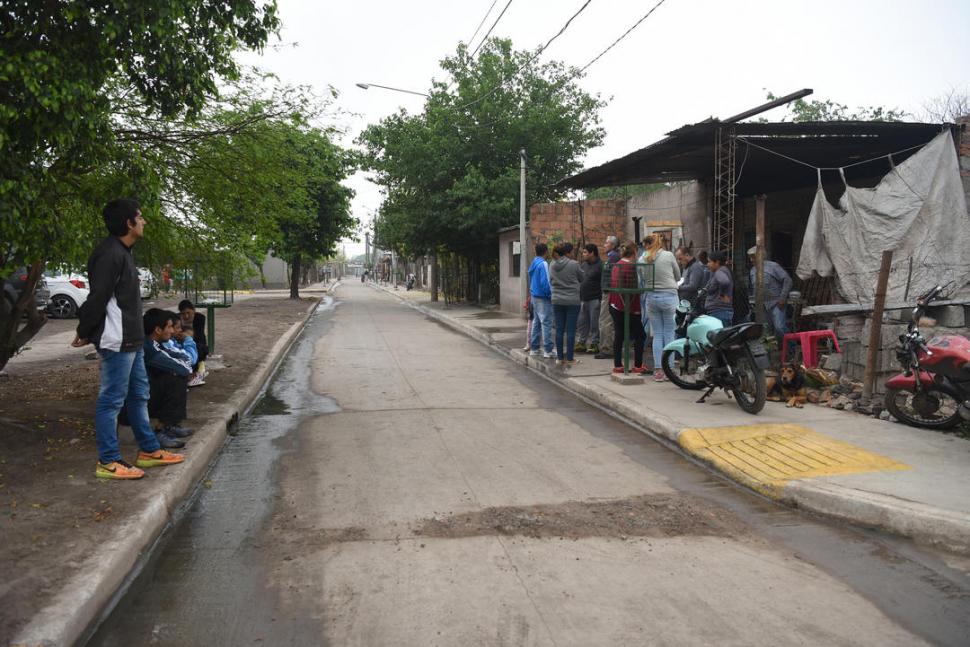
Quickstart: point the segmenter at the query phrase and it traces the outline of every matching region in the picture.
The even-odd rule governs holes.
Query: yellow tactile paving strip
[[[770,497],[777,498],[781,496],[784,486],[789,480],[835,475],[878,471],[907,470],[909,466],[845,442],[839,441],[799,425],[789,424],[764,424],[740,426],[684,429],[677,440],[687,452],[702,459],[733,478]]]

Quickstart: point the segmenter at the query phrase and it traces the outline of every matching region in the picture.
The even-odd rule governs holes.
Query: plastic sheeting
[[[882,251],[893,250],[894,254],[887,295],[888,302],[909,301],[938,284],[953,282],[953,289],[958,289],[970,282],[970,217],[951,133],[947,129],[884,177],[875,188],[846,188],[837,208],[827,200],[820,183],[810,215],[796,272],[801,279],[808,279],[814,271],[822,276],[836,275],[839,293],[850,303],[873,303]]]

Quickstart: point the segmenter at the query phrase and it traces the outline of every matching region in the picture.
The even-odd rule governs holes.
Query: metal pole
[[[766,195],[756,195],[756,249],[755,266],[756,270],[755,277],[755,320],[760,323],[764,323],[766,319],[765,302],[764,268],[765,258],[765,211]]]
[[[881,325],[884,311],[886,294],[893,255],[893,251],[883,251],[877,283],[874,305],[870,327],[869,343],[865,371],[862,397],[863,401],[868,402],[872,395],[874,388],[876,376],[876,366],[881,338]]]
[[[527,246],[526,225],[526,151],[524,148],[520,150],[520,195],[519,240],[520,247],[519,254],[520,292],[520,303],[524,305],[528,295],[528,273],[526,263],[527,254],[526,253]],[[527,318],[528,314],[527,310],[523,309],[523,318]]]

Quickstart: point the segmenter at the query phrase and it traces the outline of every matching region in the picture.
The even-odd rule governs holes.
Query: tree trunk
[[[299,291],[301,272],[301,263],[302,259],[300,254],[295,254],[291,259],[290,295],[289,299],[299,299]]]
[[[431,302],[437,302],[438,300],[438,257],[437,251],[432,254],[431,274],[430,280]]]
[[[27,279],[24,287],[15,302],[8,301],[5,297],[1,296],[0,309],[0,371],[4,368],[10,358],[14,356],[18,350],[37,334],[47,321],[46,316],[35,307],[35,290],[44,270],[45,260],[40,260],[35,262],[28,268]],[[20,329],[21,317],[26,314],[26,324]],[[0,292],[3,287],[3,281],[0,281]]]

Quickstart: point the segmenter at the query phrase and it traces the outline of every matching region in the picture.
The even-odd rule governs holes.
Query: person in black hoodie
[[[184,330],[191,330],[198,352],[198,360],[192,367],[193,374],[190,376],[189,387],[199,386],[205,384],[206,371],[205,362],[209,352],[206,334],[206,316],[197,312],[192,301],[185,299],[178,304],[179,313]]]
[[[109,235],[95,249],[88,261],[89,295],[80,310],[76,336],[71,346],[81,347],[93,342],[100,357],[100,389],[95,412],[96,439],[99,456],[95,474],[97,478],[120,479],[137,479],[145,475],[141,468],[180,463],[185,457],[161,449],[148,417],[149,384],[142,349],[144,338],[139,276],[131,251],[132,246],[143,236],[145,224],[138,201],[119,199],[108,203],[103,210],[103,216]],[[140,448],[134,466],[122,460],[118,444],[117,429],[119,411],[126,405],[134,436]]]
[[[582,253],[584,279],[580,287],[581,306],[578,325],[576,352],[599,353],[600,334],[599,323],[602,295],[602,263],[600,259],[597,246],[593,244],[585,244]]]

